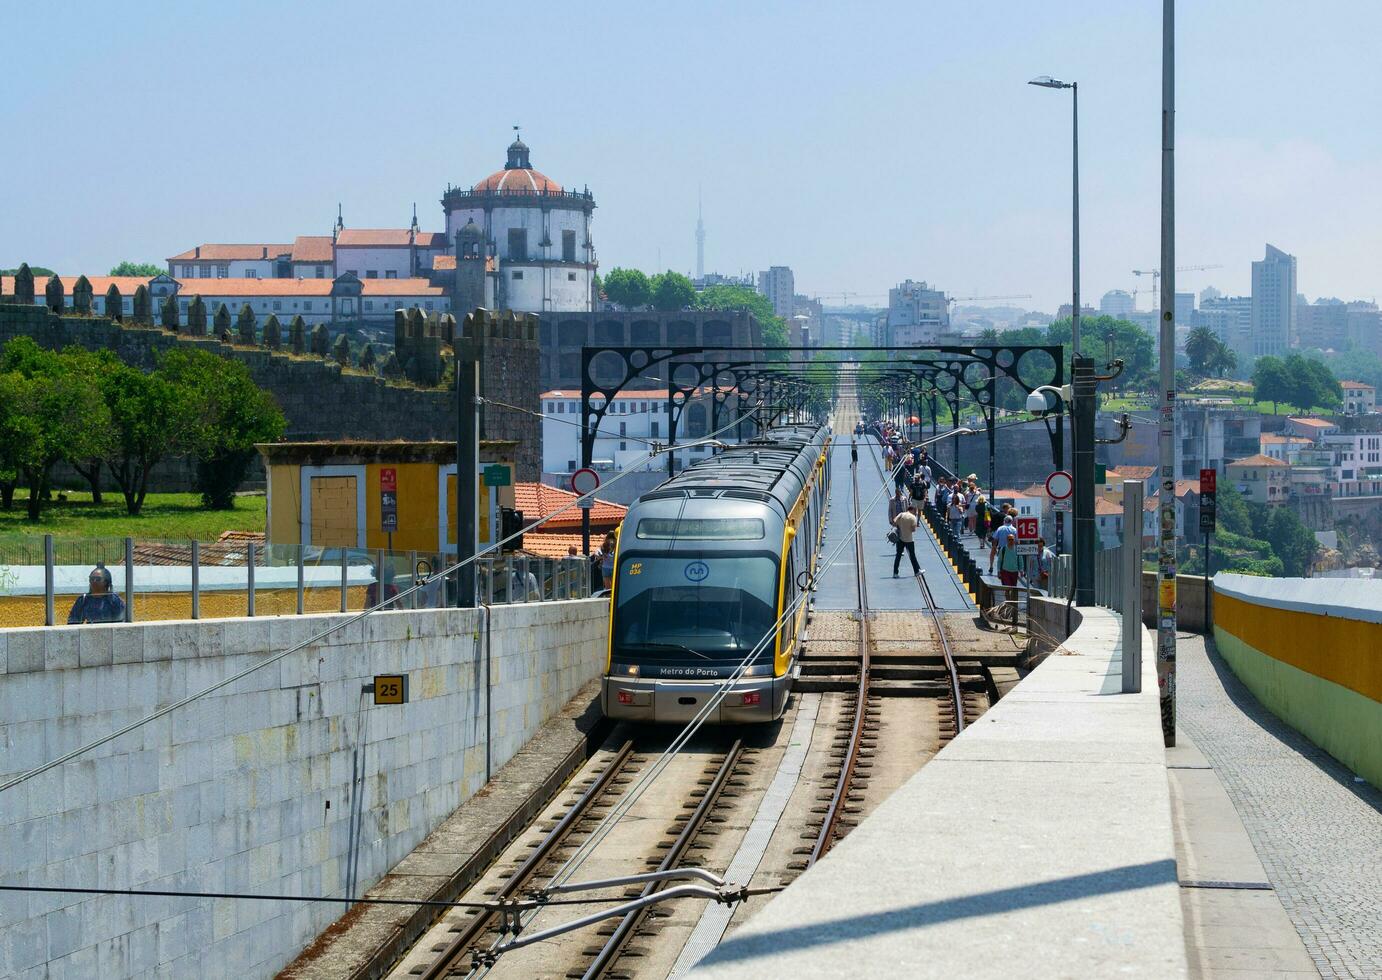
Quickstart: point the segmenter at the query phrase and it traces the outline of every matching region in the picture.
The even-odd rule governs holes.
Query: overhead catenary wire
[[[704,704],[672,741],[610,809],[599,824],[549,880],[547,888],[560,885],[569,880],[648,788],[701,727],[728,694],[731,687],[742,678],[749,665],[776,636],[784,623],[807,601],[812,591],[808,588],[802,590],[765,633],[763,637],[719,684]],[[886,479],[864,508],[858,512],[837,546],[818,561],[818,566],[829,567],[844,549],[853,544],[853,535],[887,492]],[[960,435],[972,435],[976,431],[962,428],[934,437],[933,441]],[[540,912],[540,908],[519,917],[520,930],[532,922]],[[481,964],[471,971],[470,978],[482,977],[490,971],[488,964]],[[490,952],[496,953],[504,940],[502,936],[491,945]],[[893,472],[893,476],[902,467],[900,462]]]
[[[342,621],[326,627],[280,653],[273,654],[198,691],[184,697],[36,767],[19,773],[0,784],[0,794],[143,727],[219,690],[231,685],[251,674],[312,646],[324,639],[447,578],[466,566],[571,509],[576,508],[597,491],[593,490],[572,499],[545,516],[444,569]],[[607,488],[635,472],[661,452],[680,452],[702,445],[751,417],[752,412],[748,412],[696,442],[658,448],[630,464],[602,485]]]

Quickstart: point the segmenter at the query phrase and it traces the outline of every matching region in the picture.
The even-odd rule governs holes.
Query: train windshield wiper
[[[659,649],[674,650],[691,654],[702,659],[710,660],[715,659],[707,655],[699,652],[681,644],[656,642],[642,642],[632,645],[636,648],[649,649]]]

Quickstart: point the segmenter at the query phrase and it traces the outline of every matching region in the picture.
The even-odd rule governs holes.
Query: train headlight
[[[748,666],[745,670],[742,676],[747,677],[768,676],[772,671],[772,664],[754,664]]]
[[[612,673],[617,675],[634,676],[638,676],[640,672],[638,664],[628,664],[624,665],[616,664],[613,668]]]

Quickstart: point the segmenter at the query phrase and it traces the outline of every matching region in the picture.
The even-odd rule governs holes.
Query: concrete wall
[[[486,781],[484,638],[481,610],[435,610],[377,614],[111,744],[0,795],[0,883],[339,896],[364,892]],[[295,617],[0,631],[0,777],[29,769],[308,637],[344,616]],[[335,904],[0,893],[0,977],[269,977],[343,911]],[[492,717],[491,768],[497,770],[604,665],[607,603],[590,600],[496,607],[490,633]],[[376,673],[407,672],[412,703],[375,707],[360,688]]]
[[[1215,577],[1214,635],[1217,648],[1239,678],[1268,709],[1374,786],[1382,787],[1382,585],[1364,580],[1267,579],[1222,573]]]
[[[1183,631],[1205,633],[1210,629],[1210,622],[1205,613],[1205,580],[1204,576],[1178,575],[1176,579],[1176,598],[1177,628]],[[1142,579],[1142,604],[1144,625],[1156,629],[1157,595],[1157,576],[1155,572],[1144,571]],[[1212,587],[1208,595],[1211,617],[1214,603]]]

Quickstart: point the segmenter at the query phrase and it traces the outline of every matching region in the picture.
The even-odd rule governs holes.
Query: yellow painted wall
[[[160,592],[156,593],[135,594],[135,621],[142,622],[191,619],[191,598],[189,592]],[[0,596],[0,628],[10,628],[45,625],[44,596]],[[200,601],[200,616],[204,619],[242,617],[247,614],[247,597],[244,591],[203,591]],[[292,615],[296,613],[296,589],[256,589],[256,616]],[[340,610],[339,586],[307,589],[304,594],[304,612],[309,613],[332,613]],[[348,609],[355,610],[364,609],[366,586],[349,586],[347,590]],[[76,596],[57,596],[55,607],[56,623],[64,625]]]

